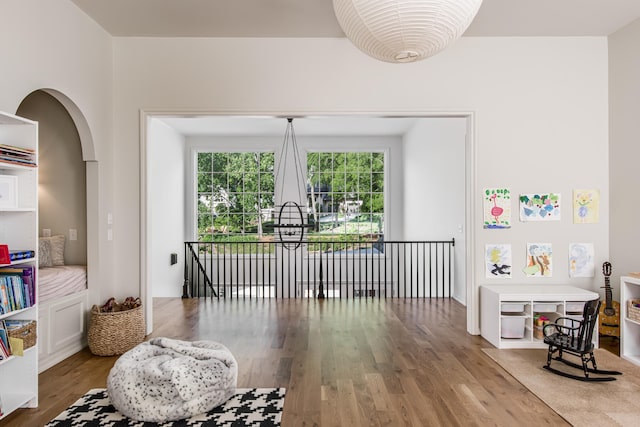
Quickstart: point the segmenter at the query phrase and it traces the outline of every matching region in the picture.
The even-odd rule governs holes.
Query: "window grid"
[[[318,222],[317,234],[331,234],[377,236],[383,235],[384,225],[384,152],[314,152],[307,155],[307,170],[309,179],[307,204],[312,220]]]
[[[272,226],[277,213],[274,205],[275,199],[274,152],[198,152],[197,157],[197,217],[198,241],[228,240],[238,234],[240,240],[258,238],[262,235],[274,233]],[[307,206],[310,221],[317,223],[317,231],[310,233],[318,235],[343,235],[350,237],[380,238],[384,231],[384,152],[309,152],[307,156]]]
[[[198,157],[197,185],[198,189],[198,240],[203,241],[214,241],[218,235],[226,239],[233,235],[256,236],[267,234],[268,224],[273,222],[274,184],[274,173],[273,168],[274,152],[199,152]]]

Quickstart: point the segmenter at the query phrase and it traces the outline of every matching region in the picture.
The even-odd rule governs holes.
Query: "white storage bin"
[[[507,316],[503,316],[501,319],[501,338],[523,338],[525,333],[525,317]]]
[[[501,307],[501,311],[507,313],[519,313],[524,312],[525,303],[502,303]]]
[[[533,308],[534,312],[555,312],[557,309],[557,304],[555,303],[534,303]]]
[[[568,314],[569,312],[574,313],[582,313],[583,311],[584,305],[585,303],[581,301],[575,302],[571,302],[567,301],[565,306],[565,310]]]

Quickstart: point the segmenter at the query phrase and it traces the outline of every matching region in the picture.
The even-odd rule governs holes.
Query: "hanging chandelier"
[[[280,182],[280,191],[276,194],[277,222],[273,225],[278,234],[278,239],[285,249],[297,249],[305,240],[305,229],[313,228],[308,221],[308,214],[306,206],[306,181],[305,174],[302,168],[302,164],[293,125],[293,118],[287,118],[287,125],[282,148],[280,153],[276,175],[276,182]]]
[[[382,61],[394,63],[412,62],[427,58],[441,51],[465,32],[480,8],[482,0],[333,0],[334,12],[341,27],[349,40],[358,48],[370,56]]]

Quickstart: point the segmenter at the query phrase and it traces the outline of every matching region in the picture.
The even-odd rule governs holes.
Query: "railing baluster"
[[[436,245],[436,283],[440,284],[440,280],[437,279],[440,277],[441,269],[442,266],[438,261],[440,253],[439,246],[440,246],[437,242]],[[440,296],[444,296],[444,288],[442,288],[442,295],[437,295]]]
[[[410,273],[409,271],[410,282],[409,287],[410,285],[410,297],[413,298],[413,244],[409,242],[409,247],[410,255],[409,253]]]
[[[377,258],[377,272],[378,292],[378,296],[380,299],[381,295],[381,279],[380,274],[381,276],[380,258],[381,252],[380,253],[380,248],[376,246]],[[385,300],[386,298],[386,291],[385,293]],[[373,254],[373,249],[372,252]]]
[[[332,266],[332,278],[333,298],[337,297],[336,296],[336,292],[335,287],[336,286],[335,273],[336,268],[335,267],[335,243],[333,240],[331,243]],[[342,284],[338,283],[338,289],[337,294],[340,299],[341,297],[341,285]]]
[[[402,245],[403,257],[402,255],[403,265],[404,268],[402,269],[403,273],[403,295],[405,299],[407,298],[407,294],[406,287],[407,283],[406,282],[406,271],[407,273],[406,264],[406,259],[407,261],[406,252],[406,245]],[[398,269],[400,272],[400,267],[398,264]]]
[[[433,294],[432,293],[432,261],[433,257],[432,250],[433,244],[429,242],[429,297],[431,298]]]

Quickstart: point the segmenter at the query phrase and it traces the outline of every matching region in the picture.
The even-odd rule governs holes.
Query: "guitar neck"
[[[605,302],[605,306],[610,309],[613,305],[612,304],[612,289],[611,289],[609,276],[605,276],[605,295],[606,299]]]

